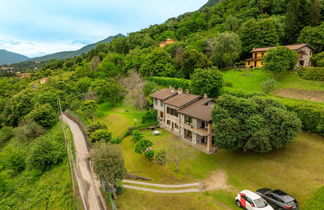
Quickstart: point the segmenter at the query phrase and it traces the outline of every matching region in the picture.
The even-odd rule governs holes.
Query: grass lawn
[[[132,107],[123,106],[115,107],[111,107],[108,103],[104,103],[99,105],[98,111],[97,113],[97,117],[108,126],[109,131],[111,131],[113,136],[113,138],[121,137],[127,131],[128,127],[133,126],[139,125],[141,124],[141,120],[144,113],[135,109]]]
[[[251,91],[256,91],[263,92],[261,85],[263,82],[273,77],[271,75],[264,71],[263,70],[245,71],[230,70],[225,72],[224,73],[223,78],[225,82],[230,82],[233,86],[233,88],[237,89],[241,89]]]
[[[324,138],[314,134],[302,132],[295,140],[282,149],[266,154],[259,154],[239,152],[232,152],[221,149],[216,155],[208,155],[195,149],[190,154],[180,165],[178,172],[175,166],[170,160],[165,166],[160,166],[147,160],[143,155],[136,154],[134,151],[134,144],[129,137],[125,138],[121,144],[123,154],[128,173],[152,178],[154,183],[174,184],[187,183],[206,180],[214,171],[221,169],[225,171],[228,177],[227,183],[232,187],[231,189],[212,191],[199,194],[174,194],[170,195],[151,193],[125,189],[124,193],[120,195],[116,203],[120,209],[170,209],[195,209],[199,206],[201,207],[197,209],[237,209],[233,200],[236,193],[243,189],[247,189],[254,190],[265,187],[270,188],[278,188],[286,191],[296,197],[302,206],[315,193],[318,188],[324,185],[324,166],[323,162],[324,146]],[[121,135],[128,127],[139,123],[140,118],[143,113],[126,107],[119,107],[117,108],[110,108],[105,111],[102,108],[101,118],[108,126],[115,136]],[[145,138],[151,140],[154,144],[152,149],[165,149],[168,156],[172,155],[168,149],[169,146],[174,139],[174,136],[161,128],[162,134],[158,136],[154,136],[150,131],[143,131]],[[133,119],[138,119],[137,123]],[[190,150],[191,146],[187,145]]]
[[[225,82],[229,82],[233,84],[233,88],[237,89],[241,89],[251,91],[258,91],[263,92],[261,85],[263,82],[273,77],[267,72],[263,70],[245,71],[230,70],[223,73],[225,74],[223,76]],[[291,88],[305,90],[320,90],[324,91],[324,82],[318,81],[305,80],[301,78],[294,72],[286,73],[280,75],[278,81],[278,88]]]
[[[324,91],[324,82],[320,81],[305,80],[301,78],[295,73],[285,73],[287,74],[283,74],[278,80],[279,84],[278,88],[291,88],[305,90],[319,90]]]

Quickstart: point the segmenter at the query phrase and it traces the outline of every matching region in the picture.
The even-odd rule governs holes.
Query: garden
[[[153,135],[152,132],[147,130],[142,132],[144,138],[150,140],[153,144],[152,148],[155,150],[166,150],[166,165],[160,165],[142,155],[135,152],[135,143],[130,135],[123,139],[120,145],[128,173],[153,179],[153,183],[176,184],[209,180],[215,172],[223,171],[225,175],[227,188],[216,188],[201,194],[196,193],[167,195],[124,189],[124,193],[119,196],[116,202],[118,207],[125,209],[131,209],[135,207],[139,209],[144,209],[148,206],[154,206],[158,209],[169,207],[189,208],[195,206],[204,205],[204,209],[235,209],[235,203],[233,201],[234,194],[243,189],[256,190],[263,187],[274,188],[279,188],[290,193],[297,198],[301,205],[307,205],[307,201],[311,196],[323,183],[323,178],[324,168],[321,162],[321,155],[324,151],[324,145],[323,138],[318,135],[303,132],[290,143],[283,148],[278,150],[263,154],[244,152],[234,152],[221,149],[214,155],[208,155],[192,148],[191,146],[186,144],[185,147],[191,152],[180,163],[178,169],[173,161],[169,157],[175,155],[170,148],[175,140],[175,136],[164,130],[161,130],[161,135]],[[141,124],[141,117],[145,113],[129,107],[120,106],[114,108],[101,104],[98,113],[98,119],[106,124],[113,135],[120,136],[131,126],[137,126]],[[300,190],[300,186],[295,183],[303,183],[303,190]]]

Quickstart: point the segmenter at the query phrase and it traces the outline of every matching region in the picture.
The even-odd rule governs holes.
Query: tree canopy
[[[254,97],[246,99],[228,95],[222,95],[217,101],[212,113],[213,123],[213,130],[215,134],[215,145],[218,147],[230,150],[236,150],[251,151],[261,153],[267,152],[284,147],[288,143],[292,141],[297,136],[301,129],[301,122],[295,113],[287,111],[285,107],[279,102],[269,98],[263,97]]]

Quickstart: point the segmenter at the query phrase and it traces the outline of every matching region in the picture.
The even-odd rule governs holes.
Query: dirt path
[[[76,177],[78,184],[80,193],[84,207],[84,209],[89,210],[106,210],[105,202],[101,194],[99,184],[96,180],[90,165],[89,156],[89,149],[86,143],[86,139],[85,139],[81,130],[77,124],[66,116],[62,115],[63,120],[69,127],[72,133],[76,156],[76,169],[77,167]]]
[[[201,191],[197,188],[183,189],[176,190],[172,189],[173,190],[164,190],[148,188],[142,187],[138,187],[136,186],[126,185],[124,183],[123,187],[129,189],[133,189],[138,190],[151,192],[158,193],[186,193],[199,192]]]
[[[324,103],[324,91],[316,90],[303,90],[288,88],[281,88],[271,92],[274,95],[280,96],[282,97],[294,99],[298,99],[307,100],[315,102],[320,102]]]
[[[143,182],[128,180],[123,180],[123,183],[135,184],[139,185],[150,186],[164,188],[177,188],[194,187],[199,187],[199,183],[191,183],[187,184],[173,185],[157,184],[153,183]]]
[[[214,171],[210,177],[203,181],[202,182],[202,187],[203,191],[210,191],[217,190],[221,189],[231,191],[235,190],[235,188],[233,186],[229,185],[226,183],[228,178],[226,171],[222,169],[219,170],[215,171]]]

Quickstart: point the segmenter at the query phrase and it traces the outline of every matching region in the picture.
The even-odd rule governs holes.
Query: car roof
[[[240,192],[246,195],[246,196],[253,200],[261,198],[259,195],[251,191],[247,190],[244,190]]]
[[[283,201],[288,202],[296,199],[293,198],[293,197],[286,193],[280,190],[274,190],[270,192],[273,193],[278,197],[282,199]]]

